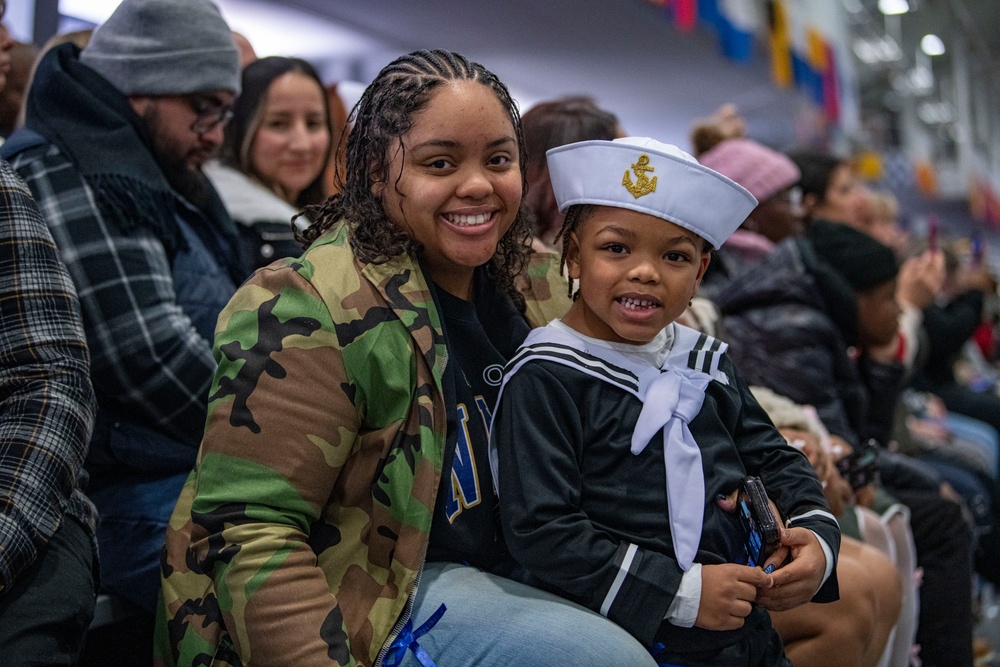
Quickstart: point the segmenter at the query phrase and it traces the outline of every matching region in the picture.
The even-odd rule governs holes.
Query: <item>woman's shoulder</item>
[[[218,193],[229,215],[236,221],[246,225],[262,222],[277,222],[288,223],[292,217],[298,214],[299,210],[281,199],[273,192],[241,171],[217,161],[212,161],[203,166],[203,171]]]
[[[255,271],[236,292],[230,307],[238,307],[242,302],[253,303],[263,300],[279,299],[285,304],[295,301],[308,300],[326,304],[326,308],[333,311],[332,306],[348,298],[353,293],[358,291],[364,281],[360,267],[346,239],[346,232],[337,225],[317,240],[298,257],[289,257],[277,260]]]
[[[553,252],[536,252],[529,253],[525,267],[517,282],[517,287],[525,299],[525,315],[532,326],[542,326],[553,320],[566,314],[573,302],[568,293],[568,283],[561,270],[561,256]]]
[[[345,323],[366,322],[366,326],[400,319],[391,312],[414,311],[415,317],[405,326],[412,329],[437,321],[437,317],[423,316],[422,311],[433,308],[433,301],[426,280],[418,262],[407,254],[380,262],[365,262],[357,256],[350,242],[350,223],[341,219],[322,233],[300,257],[283,259],[255,272],[243,289],[264,290],[272,294],[316,300],[329,312],[334,322]]]

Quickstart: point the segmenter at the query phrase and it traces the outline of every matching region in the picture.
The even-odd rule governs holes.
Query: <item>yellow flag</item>
[[[791,37],[787,11],[782,0],[772,0],[768,3],[770,30],[770,41],[772,60],[772,76],[778,87],[789,88],[793,82],[791,45]]]

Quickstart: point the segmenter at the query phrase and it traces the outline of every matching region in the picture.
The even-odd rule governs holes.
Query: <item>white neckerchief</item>
[[[677,561],[684,572],[690,568],[700,543],[705,500],[704,479],[700,450],[687,425],[700,411],[708,384],[712,379],[728,385],[728,377],[717,368],[721,357],[728,347],[725,343],[676,323],[668,326],[663,341],[669,348],[659,368],[649,363],[647,354],[658,350],[642,349],[625,353],[613,348],[611,343],[587,338],[559,322],[533,330],[506,367],[500,395],[510,377],[531,360],[547,360],[576,368],[582,372],[625,389],[644,403],[632,435],[631,453],[639,455],[657,432],[662,430],[670,527]],[[490,457],[495,485],[497,477],[496,447],[491,442]]]

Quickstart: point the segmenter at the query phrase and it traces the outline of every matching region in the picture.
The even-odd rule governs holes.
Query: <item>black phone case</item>
[[[749,476],[742,481],[738,497],[738,510],[746,531],[746,546],[749,565],[754,566],[763,564],[778,547],[780,542],[780,530],[775,517],[770,508],[764,487],[759,477]]]

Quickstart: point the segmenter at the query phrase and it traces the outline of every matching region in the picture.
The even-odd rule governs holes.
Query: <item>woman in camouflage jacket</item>
[[[478,303],[486,293],[492,310],[514,313],[510,329],[528,331],[520,312],[554,312],[565,287],[549,290],[543,266],[518,277],[525,262],[527,228],[520,210],[524,165],[519,117],[507,90],[490,71],[453,53],[434,51],[405,55],[384,68],[359,102],[348,147],[348,168],[342,193],[311,212],[315,223],[302,238],[312,244],[302,258],[283,260],[257,272],[239,291],[218,319],[214,352],[219,365],[209,398],[209,415],[199,460],[178,501],[167,535],[157,647],[157,664],[270,665],[454,665],[537,663],[654,664],[645,649],[610,621],[545,592],[457,563],[426,563],[432,519],[441,509],[442,470],[450,467],[456,428],[454,390],[463,368],[452,358],[441,306],[444,291]],[[478,208],[433,203],[438,190],[448,202],[482,199]],[[428,145],[433,156],[413,166]],[[503,543],[485,546],[504,556]],[[447,614],[431,614],[446,601]]]

